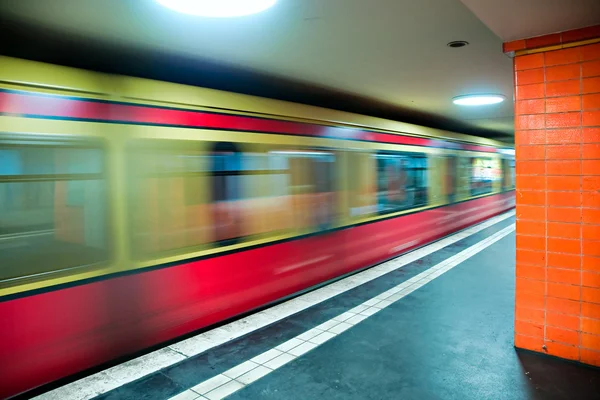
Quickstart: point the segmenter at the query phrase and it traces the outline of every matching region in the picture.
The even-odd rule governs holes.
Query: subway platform
[[[36,399],[82,400],[87,399],[119,400],[134,399],[172,400],[265,399],[600,399],[600,370],[515,349],[513,345],[515,269],[515,228],[514,211],[498,216],[395,259],[321,287],[274,306],[184,339],[131,360],[39,394]]]

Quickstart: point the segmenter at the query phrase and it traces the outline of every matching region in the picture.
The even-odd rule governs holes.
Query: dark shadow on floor
[[[530,382],[531,389],[535,390],[535,399],[592,399],[596,400],[600,399],[600,369],[562,360],[541,354],[537,354],[529,351],[516,349],[517,355],[524,371]]]

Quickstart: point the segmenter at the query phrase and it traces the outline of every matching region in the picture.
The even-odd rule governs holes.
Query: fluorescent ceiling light
[[[271,7],[275,4],[277,0],[156,0],[162,5],[176,11],[187,14],[206,17],[214,17],[218,18],[237,17],[258,13]]]
[[[502,102],[506,98],[502,95],[494,94],[480,94],[476,95],[470,95],[458,96],[453,99],[453,103],[458,105],[469,106],[476,106],[483,105],[496,104]]]

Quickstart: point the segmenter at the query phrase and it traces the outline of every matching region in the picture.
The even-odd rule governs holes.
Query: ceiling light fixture
[[[224,18],[245,16],[261,12],[273,6],[277,0],[156,0],[157,2],[166,7],[181,13],[205,17]]]
[[[474,95],[468,95],[458,96],[453,98],[453,103],[457,105],[468,106],[475,106],[495,104],[503,102],[505,100],[505,96],[497,94],[476,94]]]
[[[458,48],[463,47],[469,45],[469,42],[465,41],[454,41],[447,43],[448,44],[446,45],[452,48]]]

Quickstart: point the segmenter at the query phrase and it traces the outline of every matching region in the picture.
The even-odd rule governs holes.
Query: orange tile
[[[515,332],[519,334],[536,337],[543,337],[544,333],[544,326],[540,324],[534,324],[534,323],[516,320],[514,324]]]
[[[579,334],[575,330],[571,330],[550,326],[546,326],[546,340],[550,340],[554,342],[559,342],[575,346],[579,344]]]
[[[575,239],[579,239],[581,235],[581,224],[572,224],[552,222],[547,222],[547,233],[548,237],[558,237]]]
[[[530,235],[536,235],[541,236],[545,235],[546,226],[545,222],[525,221],[517,220],[516,225],[516,230],[517,234]]]
[[[595,110],[600,109],[600,94],[586,94],[582,96],[582,110]]]
[[[547,203],[549,206],[568,207],[577,207],[581,206],[581,193],[577,191],[578,192],[547,192]]]
[[[600,335],[600,318],[600,314],[595,314],[596,318],[593,317],[589,318],[587,317],[581,318],[581,332],[590,333],[593,335]],[[582,303],[582,306],[587,305],[596,307],[600,307],[598,304]],[[600,311],[600,308],[599,308],[594,311]]]
[[[518,204],[516,208],[516,214],[518,219],[523,220],[540,221],[544,221],[546,217],[545,216],[546,212],[545,207],[541,206],[534,206]]]
[[[545,114],[545,124],[546,128],[561,128],[576,127],[581,126],[582,120],[582,112],[570,112],[569,113],[565,113]],[[530,118],[534,116],[532,116],[526,116]],[[516,118],[522,118],[521,116]]]
[[[546,179],[546,186],[547,190],[558,191],[579,191],[581,187],[581,177],[577,176],[548,176]]]
[[[548,311],[546,314],[546,324],[548,325],[566,329],[575,330],[580,330],[580,318],[577,316],[569,315]]]
[[[579,351],[578,347],[549,341],[545,342],[547,349],[547,354],[562,358],[573,360],[579,360]]]
[[[545,99],[533,99],[531,100],[519,100],[515,102],[515,115],[540,114],[545,113]]]
[[[581,113],[581,120],[582,126],[589,127],[600,126],[600,111],[585,111]]]
[[[544,129],[545,125],[545,114],[533,114],[531,115],[519,115],[515,116],[515,129],[517,130],[540,129]],[[580,114],[578,118],[581,118]]]
[[[545,190],[546,186],[546,176],[528,175],[516,175],[516,184],[520,189],[527,190]]]
[[[534,337],[527,336],[519,334],[515,334],[515,344],[514,342],[515,347],[523,349],[535,351],[539,352],[543,351],[544,342],[542,338]]]
[[[600,193],[590,192],[583,192],[582,195],[582,207],[593,208],[600,208]]]
[[[586,94],[595,93],[599,93],[600,91],[600,77],[594,77],[590,78],[583,78],[582,81],[582,89],[581,93]]]
[[[598,367],[600,367],[600,352],[593,351],[593,350],[584,349],[580,349],[580,362],[590,365]]]
[[[528,160],[545,159],[545,154],[546,146],[541,145],[529,146],[521,146],[517,145],[515,149],[516,151],[516,158],[520,160]],[[578,152],[578,158],[580,153]]]
[[[581,158],[582,150],[581,145],[570,144],[572,145],[547,145],[545,151],[546,155],[546,159],[550,160],[569,159],[577,159]],[[517,160],[519,157],[517,154]]]
[[[542,309],[533,309],[521,307],[518,303],[515,309],[515,319],[521,321],[527,321],[539,324],[544,324],[545,318],[545,311]]]
[[[549,176],[581,176],[581,165],[582,165],[580,160],[561,160],[557,161],[546,161],[546,174]]]
[[[585,302],[596,304],[600,304],[600,288],[596,288],[582,287],[581,290],[581,299]]]
[[[522,278],[532,279],[539,280],[545,280],[545,268],[527,265],[516,264],[516,276]]]
[[[600,143],[600,128],[584,128],[582,131],[582,135],[583,143]]]
[[[600,258],[591,256],[583,256],[582,259],[582,269],[586,271],[599,272],[600,272]]]
[[[547,268],[547,278],[548,282],[563,283],[573,285],[579,285],[581,282],[581,272],[577,270],[561,269],[551,268]]]
[[[539,130],[521,130],[515,132],[515,143],[518,145],[527,145],[544,144],[546,141],[545,129],[541,129]]]
[[[505,53],[514,52],[512,51],[522,50],[526,49],[526,43],[524,39],[520,39],[522,40],[517,40],[503,43],[503,52]]]
[[[600,225],[581,225],[582,233],[582,239],[589,240],[600,240]]]
[[[596,176],[589,174],[589,176],[583,176],[582,179],[582,190],[585,191],[599,191],[600,189],[600,176]],[[599,160],[584,160],[581,162],[592,162],[597,161]],[[593,173],[598,174],[597,170]]]
[[[544,57],[543,53],[539,53],[535,54],[519,56],[514,58],[514,66],[517,71],[536,68],[540,68],[544,66]]]
[[[580,312],[580,302],[561,298],[548,297],[547,299],[546,306],[547,310],[558,313],[570,315],[578,316]]]
[[[581,287],[577,285],[563,284],[559,283],[547,282],[547,296],[552,297],[567,299],[572,300],[580,300],[582,295],[581,292]]]
[[[600,43],[596,44],[595,44],[584,46],[582,46],[581,49],[582,60],[587,61],[593,60],[600,59]]]
[[[546,163],[543,161],[521,161],[517,160],[515,165],[516,167],[516,175],[541,175],[545,174],[546,170]],[[580,161],[572,161],[578,163]]]
[[[517,204],[530,205],[545,205],[545,196],[546,196],[545,192],[535,191],[531,191],[518,189],[516,195],[516,200]]]
[[[595,60],[597,61],[584,62],[581,67],[581,72],[583,77],[593,77],[600,76],[600,60]]]
[[[581,220],[586,224],[600,224],[600,209],[593,209],[583,208],[582,211],[582,216]]]
[[[586,333],[590,333],[594,335],[600,335],[600,318],[600,314],[596,314],[596,318],[581,318],[581,331]],[[596,307],[599,307],[596,311],[600,311],[600,305],[594,304],[584,303],[582,305],[588,305]]]
[[[581,89],[580,80],[578,79],[576,80],[561,81],[555,82],[550,82],[546,83],[545,94],[547,98],[552,97],[561,97],[577,95],[581,94]]]
[[[582,109],[581,96],[571,96],[567,97],[557,97],[547,98],[545,101],[546,105],[545,109],[546,113],[556,113],[574,111],[579,111]]]
[[[541,295],[545,295],[545,288],[546,282],[538,280],[527,279],[523,278],[516,278],[516,291]]]
[[[520,249],[516,252],[516,261],[519,263],[530,265],[545,266],[545,252],[541,251],[524,250]]]
[[[531,38],[525,40],[527,49],[531,49],[548,46],[561,44],[561,33],[554,33],[552,34],[544,35]]]
[[[581,252],[581,241],[579,240],[559,238],[547,238],[547,248],[549,252],[557,253],[580,254]]]
[[[566,43],[583,40],[596,38],[600,36],[600,26],[596,25],[567,31],[561,33],[562,43]],[[584,46],[583,49],[584,49],[589,46]]]
[[[547,263],[548,267],[565,268],[580,270],[581,266],[581,256],[573,254],[553,253],[547,253]]]
[[[581,153],[581,158],[586,159],[600,159],[600,144],[594,143],[586,143],[582,146]]]
[[[522,308],[544,310],[545,299],[543,295],[534,294],[525,292],[516,292],[515,296],[516,302],[516,306]]]
[[[600,288],[600,273],[598,273],[583,271],[582,274],[582,286]],[[598,317],[600,318],[600,314]]]
[[[600,242],[595,240],[591,240],[583,239],[582,244],[582,254],[588,256],[600,257]]]
[[[539,84],[519,85],[516,86],[516,100],[537,99],[542,99],[545,97],[544,84],[540,83]]]
[[[580,48],[574,47],[576,48],[560,49],[562,50],[551,51],[544,53],[545,61],[546,66],[558,65],[576,63],[581,60]]]
[[[590,333],[596,335],[600,335],[600,312],[600,305],[596,304],[586,303],[582,303],[582,316],[583,314],[583,308],[586,307],[586,312],[591,311],[589,316],[584,314],[584,318],[581,319],[581,331],[586,333]],[[595,307],[597,308],[590,308]]]
[[[581,161],[582,165],[582,171],[583,175],[600,175],[600,160],[583,160]]]
[[[583,333],[581,335],[581,346],[585,348],[597,351],[600,351],[600,336]]]
[[[547,82],[556,81],[562,81],[574,79],[579,79],[581,74],[581,68],[579,64],[575,64],[561,65],[559,66],[547,67],[545,73],[545,79]]]
[[[538,236],[531,236],[517,235],[516,240],[516,248],[520,249],[540,251],[545,251],[546,247],[546,238]]]
[[[525,85],[539,83],[544,83],[544,68],[538,68],[536,69],[532,69],[520,71],[516,71],[515,78],[517,85]]]
[[[568,208],[548,207],[547,212],[547,220],[555,222],[563,222],[572,223],[581,221],[581,209],[577,208]]]
[[[581,142],[582,134],[582,130],[579,128],[569,128],[565,129],[546,129],[546,144],[578,144]]]
[[[581,303],[581,314],[583,318],[582,321],[582,331],[596,334],[600,334],[600,304],[587,303],[583,302],[585,303]]]

